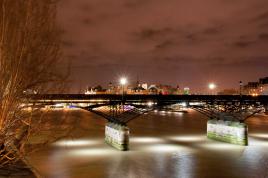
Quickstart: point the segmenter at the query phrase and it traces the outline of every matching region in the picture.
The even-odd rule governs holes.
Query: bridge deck
[[[241,95],[243,96],[237,95],[124,95],[124,100],[127,102],[142,102],[155,101],[159,101],[167,103],[180,102],[203,102],[201,101],[208,102],[245,102],[260,102],[263,104],[268,104],[268,95],[253,96],[249,95]],[[49,103],[50,102],[77,103],[81,103],[96,102],[94,103],[103,102],[107,102],[109,101],[118,102],[122,101],[122,95],[107,95],[109,94],[95,95],[73,94],[48,94],[44,95],[34,95],[28,96],[33,100],[41,102],[45,102]]]

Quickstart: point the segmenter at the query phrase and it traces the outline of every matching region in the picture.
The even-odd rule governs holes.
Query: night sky
[[[240,79],[245,83],[249,81],[256,81],[261,77],[268,76],[268,0],[262,0],[134,0],[62,0],[59,5],[58,19],[62,30],[63,61],[71,61],[71,85],[73,93],[85,88],[87,85],[91,86],[101,84],[106,87],[110,81],[116,83],[120,76],[124,75],[132,82],[136,81],[138,77],[141,82],[169,84],[189,87],[195,91],[206,91],[208,82],[215,82],[219,89],[228,88],[238,88]]]

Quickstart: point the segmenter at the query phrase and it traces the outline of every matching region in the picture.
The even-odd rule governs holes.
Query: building
[[[85,89],[85,93],[86,95],[97,94],[106,94],[107,93],[106,89],[103,89],[102,86],[98,85],[94,87],[87,87],[86,91]]]
[[[183,91],[183,94],[186,95],[190,95],[190,88],[189,87],[185,87]]]
[[[255,96],[262,95],[268,95],[268,77],[264,77],[266,78],[260,78],[258,82],[250,82],[246,85],[243,88],[243,94]]]
[[[259,82],[248,82],[248,84],[243,87],[243,94],[256,96],[260,94],[259,87],[259,85],[260,87]]]
[[[140,86],[146,90],[148,89],[148,84],[146,83],[144,83]]]
[[[152,86],[151,84],[148,88],[148,94],[159,94],[159,90],[157,86],[154,84]]]
[[[268,95],[268,77],[263,78],[259,79],[260,89],[260,95]]]

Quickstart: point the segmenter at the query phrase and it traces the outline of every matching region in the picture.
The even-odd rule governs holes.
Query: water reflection
[[[133,144],[138,143],[146,143],[144,144],[149,143],[147,144],[154,143],[160,143],[164,141],[163,139],[152,137],[131,137],[130,139],[130,143],[135,143]]]
[[[85,148],[79,149],[80,148],[76,149],[75,149],[68,152],[68,156],[76,157],[78,158],[82,158],[80,157],[87,159],[87,157],[96,157],[105,156],[109,156],[119,153],[116,151],[108,148],[104,149],[106,148]]]
[[[201,147],[208,150],[221,151],[240,150],[242,150],[246,147],[244,146],[235,145],[231,144],[222,142],[212,141],[211,141],[200,145],[200,147]]]
[[[193,177],[195,170],[194,170],[196,165],[195,158],[195,157],[189,155],[185,155],[183,156],[177,157],[174,162],[175,162],[176,169],[174,170],[176,170],[176,174],[175,174],[177,178],[185,177],[189,178]]]
[[[62,147],[71,147],[86,146],[90,146],[99,144],[102,141],[98,140],[80,139],[75,139],[73,140],[61,140],[56,142],[52,144],[53,146]]]
[[[202,134],[198,135],[184,135],[172,136],[168,138],[171,140],[182,142],[192,142],[190,143],[197,142],[206,141],[207,139],[205,135],[201,135]]]
[[[181,151],[186,148],[182,147],[184,146],[175,145],[161,144],[156,144],[149,146],[145,147],[145,149],[144,150],[149,152],[151,153],[155,152],[164,153],[171,153]]]

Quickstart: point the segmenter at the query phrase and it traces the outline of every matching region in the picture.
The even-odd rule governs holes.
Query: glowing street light
[[[122,109],[124,113],[124,88],[127,83],[127,79],[124,77],[123,76],[120,80],[120,84],[122,85]]]
[[[215,90],[217,86],[215,85],[217,84],[211,83],[208,85],[208,87],[211,91],[211,94],[213,94],[213,90]]]
[[[120,79],[120,83],[123,87],[127,82],[127,79],[123,77]]]
[[[210,83],[208,86],[210,90],[214,90],[216,87],[217,86],[213,83]]]

